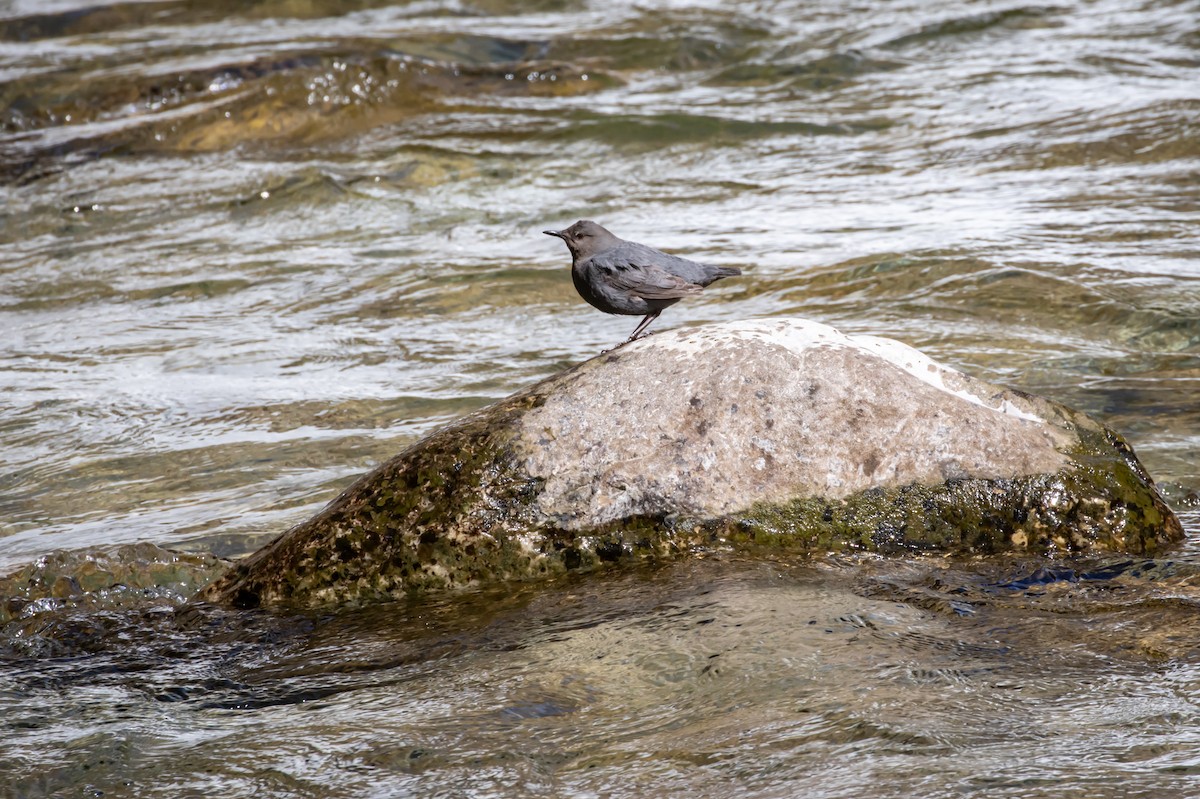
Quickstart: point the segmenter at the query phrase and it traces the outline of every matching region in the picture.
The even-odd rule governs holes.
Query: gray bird
[[[688,296],[700,293],[704,287],[721,278],[740,275],[740,269],[703,264],[665,253],[645,245],[621,239],[595,222],[582,220],[561,231],[542,231],[547,235],[557,236],[565,242],[572,255],[572,280],[579,294],[594,307],[609,314],[645,315],[624,344],[634,340],[669,306]]]

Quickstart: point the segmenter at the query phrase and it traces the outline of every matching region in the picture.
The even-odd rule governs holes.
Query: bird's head
[[[560,231],[542,231],[547,235],[559,237],[564,241],[570,250],[574,259],[581,260],[615,246],[620,243],[620,239],[598,224],[588,220],[581,220]]]

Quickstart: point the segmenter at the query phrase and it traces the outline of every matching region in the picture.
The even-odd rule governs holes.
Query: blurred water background
[[[152,0],[105,4],[76,0],[0,0],[0,573],[25,570],[0,586],[0,796],[181,796],[1194,797],[1200,794],[1200,61],[1200,2],[1117,0],[1030,5],[1017,2],[562,2],[555,0]],[[1184,521],[1190,542],[1161,560],[1060,561],[827,558],[792,564],[716,553],[705,559],[545,585],[506,587],[313,618],[175,611],[188,592],[220,569],[212,557],[244,554],[319,508],[351,480],[431,429],[621,341],[637,320],[598,314],[574,294],[562,244],[539,233],[591,217],[622,236],[746,272],[665,313],[657,327],[792,314],[902,340],[976,376],[1049,396],[1089,412],[1125,434]],[[33,577],[50,588],[35,601],[16,590]]]

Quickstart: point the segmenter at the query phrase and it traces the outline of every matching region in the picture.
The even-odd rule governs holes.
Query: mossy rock
[[[199,599],[238,606],[324,606],[577,571],[640,558],[665,558],[716,547],[762,548],[797,554],[853,549],[889,553],[1096,552],[1151,554],[1183,538],[1181,526],[1123,438],[1100,424],[1058,403],[977,381],[895,341],[845,334],[805,320],[771,319],[662,332],[587,361],[432,434],[359,480],[318,514],[252,555],[199,595]]]

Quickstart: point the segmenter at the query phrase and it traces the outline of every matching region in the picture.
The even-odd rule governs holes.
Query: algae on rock
[[[940,551],[956,553],[1109,551],[1150,554],[1182,537],[1182,529],[1127,444],[1100,424],[1060,404],[975,380],[892,340],[842,334],[826,326],[802,320],[770,319],[664,332],[601,355],[436,432],[363,477],[322,511],[238,564],[199,598],[238,606],[334,604],[578,570],[632,558],[664,557],[712,546],[766,547],[797,553],[850,549],[890,552]]]

